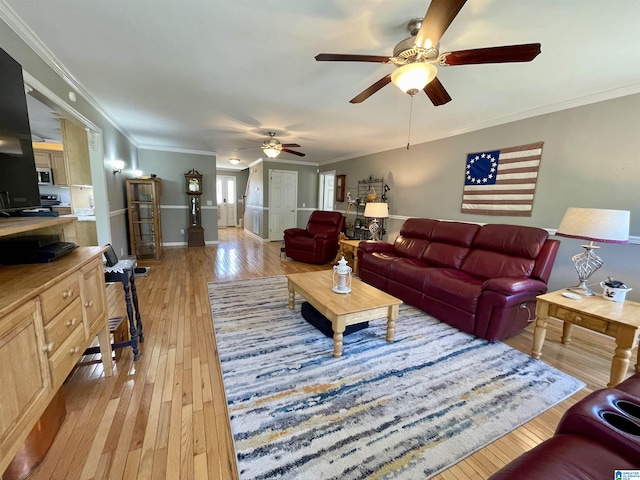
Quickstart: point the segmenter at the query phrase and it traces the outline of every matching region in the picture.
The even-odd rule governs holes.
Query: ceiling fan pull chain
[[[411,96],[410,110],[409,119],[409,123],[408,140],[406,148],[408,151],[410,148],[410,140],[412,121],[412,116],[413,98],[415,97]]]

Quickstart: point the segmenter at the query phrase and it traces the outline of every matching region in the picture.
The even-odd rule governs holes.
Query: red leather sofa
[[[548,281],[560,242],[549,239],[547,230],[532,227],[497,224],[488,224],[481,226],[476,224],[413,218],[404,223],[394,243],[374,242],[360,242],[358,253],[360,279],[408,303],[463,331],[491,341],[507,338],[516,334],[534,320],[536,296],[546,292]]]
[[[588,480],[614,479],[616,470],[640,470],[640,372],[613,388],[600,390],[592,393],[566,411],[558,425],[554,436],[514,460],[490,477],[490,480],[536,480],[543,479]]]
[[[309,218],[306,229],[292,228],[284,230],[285,254],[292,259],[308,263],[323,264],[330,262],[335,258],[339,245],[339,236],[345,226],[345,218],[340,212],[320,211],[313,211]]]

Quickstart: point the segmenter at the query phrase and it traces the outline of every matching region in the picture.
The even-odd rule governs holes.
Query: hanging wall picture
[[[466,162],[465,179],[462,200],[461,212],[471,214],[514,216],[531,216],[533,203],[544,141],[520,146],[468,154]]]

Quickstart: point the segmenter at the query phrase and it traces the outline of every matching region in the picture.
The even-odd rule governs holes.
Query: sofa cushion
[[[431,234],[434,228],[439,222],[431,219],[408,219],[403,225],[394,243],[395,252],[400,256],[411,258],[420,259],[425,249],[429,243]]]
[[[427,266],[423,261],[410,258],[399,258],[391,263],[389,270],[389,279],[417,290],[423,291],[426,278],[425,273]]]
[[[599,442],[579,435],[561,434],[547,440],[514,460],[489,478],[489,480],[534,480],[551,479],[574,480],[591,480],[614,479],[614,470],[623,469],[633,469],[638,467],[638,463],[633,461]]]
[[[479,300],[482,293],[482,285],[483,281],[458,270],[442,268],[428,268],[424,274],[426,279],[424,292],[428,296],[436,298],[441,301],[456,306],[456,308],[469,312],[476,312]]]
[[[485,279],[503,277],[529,277],[534,269],[535,261],[544,243],[548,237],[548,232],[538,228],[509,225],[488,224],[481,227],[473,241],[471,250],[462,263],[461,270],[471,275]]]
[[[456,222],[447,222],[441,221],[433,229],[430,242],[422,255],[421,259],[426,263],[434,266],[459,269],[464,259],[469,251],[469,248],[480,227],[478,224],[472,224]]]
[[[487,224],[482,226],[473,241],[472,246],[475,249],[479,249],[500,252],[512,256],[530,259],[536,259],[544,243],[548,237],[548,232],[540,228],[499,224]]]

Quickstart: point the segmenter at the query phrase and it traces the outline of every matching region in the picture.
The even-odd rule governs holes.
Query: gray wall
[[[322,171],[336,170],[336,174],[346,174],[347,191],[356,192],[357,180],[371,175],[382,176],[391,188],[387,195],[390,211],[387,240],[393,241],[406,217],[425,217],[486,223],[505,223],[535,226],[556,230],[568,206],[631,210],[630,236],[640,237],[640,162],[636,159],[640,148],[638,129],[640,122],[640,94],[545,115],[440,140],[371,155],[323,166]],[[537,142],[544,142],[539,178],[531,217],[469,215],[460,213],[466,156],[470,153]],[[608,275],[621,279],[635,289],[626,297],[640,301],[640,245],[633,243],[628,245],[602,244],[598,253],[604,261],[604,266],[594,274],[590,282],[596,285]],[[559,238],[562,244],[551,279],[550,288],[555,289],[577,284],[577,275],[570,260],[571,256],[582,251],[582,241]],[[339,209],[346,210],[345,203],[337,205]]]
[[[203,177],[203,193],[201,197],[202,211],[202,225],[204,229],[205,243],[210,244],[217,243],[218,239],[217,229],[216,178],[215,156],[141,149],[138,154],[139,160],[139,167],[146,174],[156,174],[162,181],[161,213],[163,241],[164,245],[186,245],[187,240],[186,233],[188,226],[188,207],[185,180],[184,174],[195,168]],[[180,230],[185,230],[184,236]]]
[[[128,163],[135,161],[136,149],[123,133],[117,129],[98,111],[85,100],[81,95],[77,95],[77,102],[65,104],[102,130],[104,154],[104,162],[101,169],[92,162],[92,178],[96,186],[96,180],[106,186],[106,196],[97,195],[95,201],[97,222],[105,225],[105,231],[99,238],[100,243],[111,242],[118,254],[121,249],[128,251],[126,233],[126,218],[120,210],[124,208],[123,190],[121,186],[123,181],[122,176],[113,177],[110,161],[114,159],[121,159]],[[0,21],[0,46],[22,65],[24,71],[33,77],[60,99],[68,99],[68,92],[73,89],[43,60],[4,22]]]

